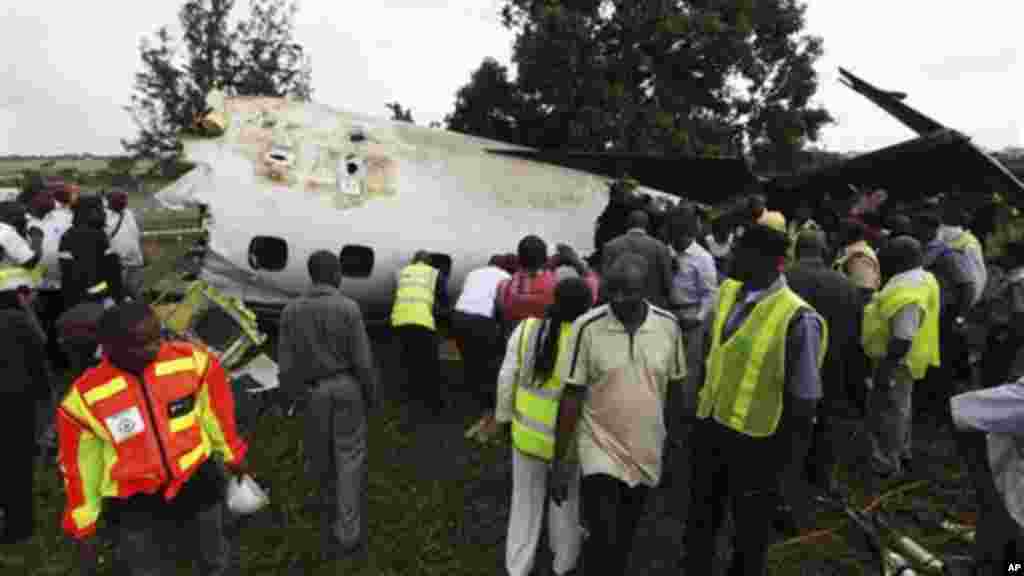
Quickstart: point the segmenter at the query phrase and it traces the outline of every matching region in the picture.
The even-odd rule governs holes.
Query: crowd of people
[[[483,417],[465,436],[485,441],[506,437],[514,447],[512,498],[506,548],[506,569],[511,576],[531,574],[545,516],[557,574],[573,573],[580,565],[598,566],[601,573],[625,573],[634,532],[648,494],[665,476],[688,475],[690,488],[684,564],[688,574],[712,574],[716,537],[727,513],[734,519],[731,574],[764,574],[767,548],[782,533],[812,530],[815,502],[840,504],[847,495],[834,474],[841,455],[835,422],[844,417],[863,422],[872,473],[880,481],[895,481],[916,470],[911,430],[917,414],[952,435],[969,470],[979,510],[974,559],[976,574],[997,573],[1023,552],[1020,452],[1024,439],[1019,326],[1024,273],[1021,244],[1011,243],[1000,261],[987,261],[958,204],[929,203],[880,216],[887,197],[883,190],[865,194],[844,217],[820,217],[832,226],[819,226],[809,203],[799,206],[789,219],[757,195],[708,223],[692,204],[654,210],[619,187],[597,225],[596,254],[586,262],[565,245],[549,260],[543,240],[529,235],[519,245],[517,269],[508,256],[498,256],[468,278],[454,312],[452,332],[465,360],[465,381],[479,392]],[[676,461],[688,462],[689,470],[662,470]],[[674,449],[690,454],[682,460],[667,457]],[[981,329],[988,341],[970,336]]]
[[[818,214],[806,203],[788,217],[757,195],[709,222],[695,205],[639,202],[618,185],[596,227],[594,255],[585,260],[571,247],[526,235],[513,254],[498,255],[467,275],[456,302],[449,302],[447,273],[423,250],[396,274],[391,324],[407,374],[406,400],[436,418],[444,413],[446,396],[438,354],[441,324],[448,324],[481,415],[465,438],[512,444],[512,486],[504,565],[511,576],[533,574],[545,519],[555,574],[627,574],[634,535],[652,488],[682,476],[690,492],[678,497],[687,510],[683,564],[688,575],[714,573],[716,543],[727,516],[732,516],[730,574],[765,574],[767,548],[782,534],[812,530],[816,502],[841,502],[845,495],[834,474],[841,454],[835,421],[851,417],[864,422],[874,476],[897,480],[915,469],[912,423],[921,414],[952,434],[969,468],[979,512],[974,557],[977,574],[1001,573],[1024,552],[1022,482],[1024,432],[1024,365],[1017,357],[1024,341],[1024,245],[1011,243],[1002,262],[989,260],[954,203],[890,212],[879,227],[885,193],[868,194],[841,219]],[[217,358],[198,343],[165,341],[153,310],[139,298],[138,229],[119,191],[105,198],[76,196],[74,187],[59,183],[17,203],[0,204],[0,289],[4,344],[22,352],[11,365],[2,427],[25,442],[4,496],[4,540],[12,543],[32,536],[31,459],[44,433],[28,438],[38,415],[50,413],[67,497],[62,529],[79,543],[83,567],[95,566],[97,520],[114,518],[118,532],[116,562],[128,574],[173,574],[177,543],[188,539],[202,574],[229,574],[222,503],[224,476],[213,455],[233,474],[245,475],[247,444],[237,431],[231,387]],[[277,353],[281,391],[305,408],[303,449],[310,472],[320,479],[314,503],[326,559],[368,554],[367,416],[377,402],[378,377],[360,307],[343,293],[339,257],[320,250],[307,261],[312,288],[281,312]],[[54,390],[53,365],[86,371],[66,389]],[[970,336],[980,327],[987,332],[983,344]]]
[[[140,232],[123,190],[112,190],[103,195],[81,195],[78,185],[58,179],[49,179],[0,205],[0,305],[4,321],[1,331],[12,353],[8,356],[3,389],[7,417],[0,419],[0,426],[20,441],[13,443],[12,488],[3,492],[4,505],[3,542],[19,542],[31,536],[33,523],[31,488],[34,456],[39,452],[54,453],[58,447],[56,409],[65,393],[63,371],[70,369],[78,371],[99,362],[94,330],[104,310],[121,301],[138,297],[140,287],[138,271],[143,264]]]

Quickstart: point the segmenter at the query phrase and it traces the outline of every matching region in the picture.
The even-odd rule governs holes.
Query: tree
[[[399,102],[393,102],[384,105],[392,112],[391,120],[410,123],[414,123],[412,115],[411,109],[403,109]]]
[[[444,119],[446,125],[449,130],[472,134],[481,137],[518,143],[522,143],[523,137],[520,131],[522,101],[518,94],[518,88],[508,80],[507,69],[492,58],[486,58],[477,70],[472,73],[470,83],[459,90],[456,96],[455,110]]]
[[[293,40],[293,20],[298,6],[288,0],[249,0],[250,14],[232,27],[230,20],[236,0],[187,0],[179,12],[179,24],[183,32],[180,45],[167,27],[160,28],[153,39],[143,39],[139,46],[143,70],[135,75],[134,92],[126,109],[132,116],[140,132],[134,140],[122,140],[122,147],[135,159],[147,158],[157,160],[156,166],[175,172],[174,159],[181,148],[176,139],[180,132],[193,129],[195,120],[206,108],[205,97],[210,90],[219,89],[230,95],[286,96],[308,101],[311,96],[311,64],[302,47]]]
[[[737,155],[751,153],[776,167],[792,169],[806,143],[817,139],[821,127],[832,120],[826,111],[808,103],[818,86],[813,65],[822,53],[822,39],[803,35],[805,7],[796,0],[505,0],[502,12],[503,25],[516,32],[512,58],[518,76],[509,82],[505,68],[487,59],[458,93],[454,113],[447,118],[449,128],[479,135],[504,134],[512,142],[533,146],[662,154]]]

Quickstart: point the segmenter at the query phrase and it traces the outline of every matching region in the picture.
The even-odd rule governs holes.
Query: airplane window
[[[278,271],[285,268],[288,256],[288,247],[286,241],[278,237],[258,236],[251,241],[248,254],[250,267],[256,270]]]
[[[431,253],[430,258],[430,264],[441,272],[444,276],[450,276],[452,265],[452,259],[450,255],[439,253]]]
[[[355,163],[351,161],[347,163],[347,168],[348,174],[352,175],[356,173],[358,170],[358,165]]]
[[[367,138],[365,134],[360,130],[356,130],[351,133],[349,137],[351,142],[356,143],[365,141]]]
[[[344,277],[357,278],[365,278],[371,275],[374,263],[374,253],[373,249],[365,246],[357,245],[346,245],[341,250],[339,256],[342,267],[342,274]]]

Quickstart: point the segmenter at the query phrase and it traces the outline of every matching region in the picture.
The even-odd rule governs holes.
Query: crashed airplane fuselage
[[[346,254],[346,268],[372,267],[344,280],[342,290],[361,303],[370,323],[387,319],[396,273],[421,248],[450,261],[450,291],[455,298],[467,273],[496,253],[514,252],[521,237],[535,233],[550,244],[566,243],[584,254],[592,250],[595,220],[607,203],[608,178],[541,162],[489,153],[487,149],[514,150],[518,147],[446,131],[338,111],[319,104],[260,97],[225,98],[214,92],[208,100],[211,108],[203,123],[216,128],[217,136],[183,138],[184,157],[197,167],[156,196],[168,208],[201,205],[207,207],[209,240],[200,278],[219,290],[262,308],[279,306],[310,287],[306,258],[317,249]],[[641,189],[652,196],[668,196],[656,190]]]

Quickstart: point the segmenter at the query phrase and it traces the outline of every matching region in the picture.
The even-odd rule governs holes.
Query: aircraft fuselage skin
[[[186,158],[198,167],[156,196],[169,207],[200,203],[208,208],[209,251],[200,277],[223,292],[263,306],[279,306],[311,287],[306,261],[315,250],[327,250],[337,254],[348,244],[372,248],[375,262],[369,278],[344,278],[341,290],[360,303],[368,324],[386,322],[396,286],[396,275],[418,249],[447,255],[453,260],[448,288],[453,305],[468,271],[484,265],[493,254],[514,252],[521,238],[532,233],[544,239],[552,252],[556,243],[568,244],[584,255],[592,250],[595,220],[606,205],[608,179],[563,167],[486,153],[485,149],[511,146],[451,132],[343,113],[319,105],[266,98],[225,99],[219,112],[230,121],[222,136],[185,141]],[[255,269],[249,257],[250,244],[257,236],[281,239],[287,243],[287,264],[280,270]],[[669,195],[645,188],[653,196]]]

